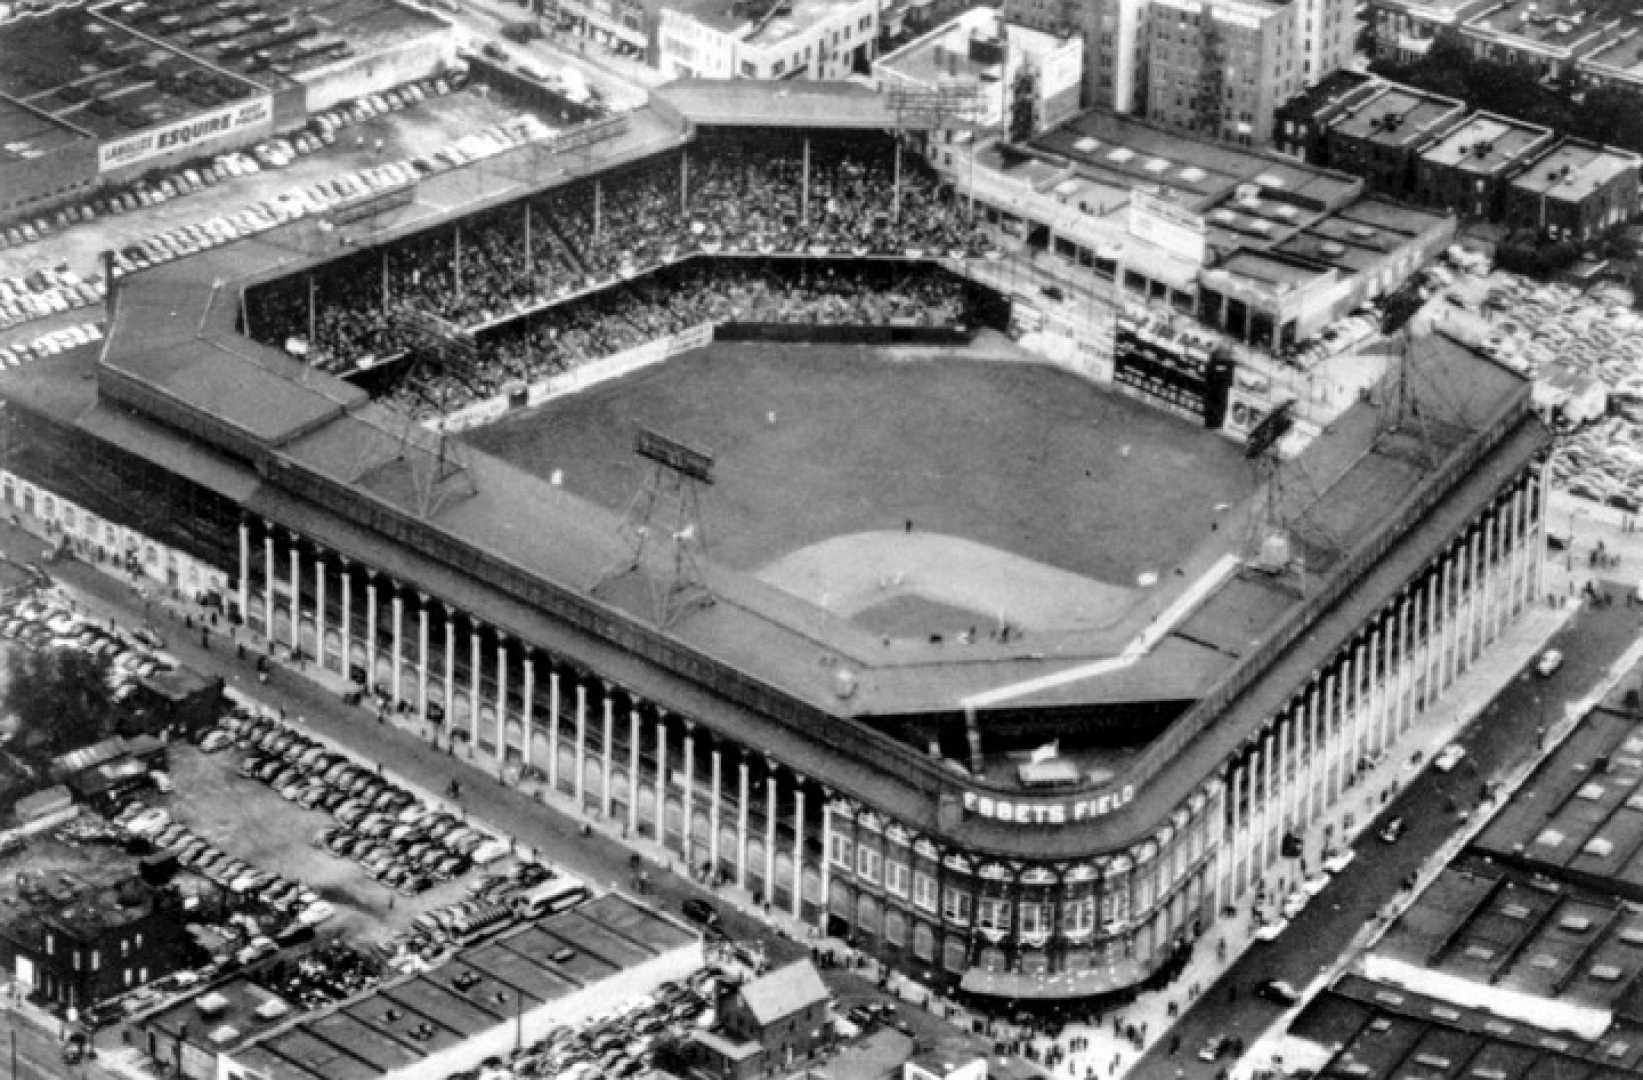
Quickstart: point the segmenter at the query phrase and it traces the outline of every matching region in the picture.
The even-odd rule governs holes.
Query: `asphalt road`
[[[1609,609],[1583,609],[1552,642],[1568,658],[1560,671],[1547,680],[1527,670],[1512,680],[1457,740],[1468,750],[1464,761],[1447,775],[1421,765],[1404,769],[1405,785],[1356,844],[1353,865],[1316,896],[1276,942],[1254,944],[1176,1023],[1179,1052],[1170,1054],[1171,1038],[1160,1039],[1128,1075],[1135,1080],[1173,1080],[1179,1075],[1207,1079],[1232,1062],[1202,1063],[1197,1052],[1214,1033],[1227,1033],[1252,1045],[1283,1011],[1280,1006],[1256,999],[1251,989],[1264,980],[1275,977],[1302,989],[1339,957],[1340,949],[1401,890],[1401,883],[1419,868],[1459,826],[1453,805],[1469,813],[1477,804],[1483,782],[1504,776],[1517,764],[1537,752],[1537,729],[1557,723],[1564,703],[1583,696],[1636,637],[1642,616],[1624,603],[1624,585],[1610,583],[1615,602]],[[1376,838],[1383,822],[1397,815],[1409,826],[1397,843],[1389,845]]]

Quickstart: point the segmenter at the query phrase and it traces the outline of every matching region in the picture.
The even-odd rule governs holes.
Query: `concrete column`
[[[294,657],[301,651],[300,623],[301,593],[301,561],[299,537],[296,533],[289,533],[290,591],[289,625],[290,631],[290,646]]]
[[[1456,644],[1456,624],[1455,583],[1456,559],[1453,552],[1445,557],[1441,587],[1439,613],[1443,621],[1439,684],[1437,688],[1438,694],[1447,689],[1453,679],[1455,666],[1454,656],[1458,651]]]
[[[1529,498],[1528,490],[1520,485],[1513,499],[1512,548],[1512,573],[1510,588],[1509,616],[1516,616],[1523,608],[1525,603],[1534,600],[1530,594],[1531,570],[1533,564],[1528,543],[1528,523],[1527,510]]]
[[[1483,548],[1483,563],[1487,585],[1483,608],[1483,630],[1480,643],[1485,647],[1494,640],[1499,628],[1500,598],[1503,573],[1500,517],[1509,503],[1496,503],[1489,511],[1485,521],[1485,538]]]
[[[722,751],[716,738],[710,753],[710,774],[711,792],[709,806],[709,821],[710,829],[709,858],[714,879],[718,878],[720,858],[720,837],[722,790]]]
[[[560,672],[556,669],[550,669],[549,678],[550,713],[549,726],[549,742],[550,746],[549,767],[549,782],[551,790],[557,791],[559,780],[559,738],[561,695],[560,690]]]
[[[1276,734],[1270,729],[1262,735],[1261,743],[1263,780],[1260,817],[1259,850],[1259,864],[1263,874],[1272,861],[1271,837],[1272,829],[1272,815],[1275,803],[1274,761],[1276,756]]]
[[[1324,804],[1326,808],[1333,805],[1337,799],[1339,772],[1338,763],[1340,748],[1344,738],[1341,721],[1341,696],[1338,675],[1331,673],[1325,677],[1324,688],[1323,740],[1321,750],[1325,760]]]
[[[1466,562],[1469,572],[1466,576],[1464,639],[1464,649],[1457,674],[1469,670],[1480,646],[1481,610],[1484,596],[1483,577],[1483,533],[1481,527],[1468,538],[1466,549]]]
[[[522,755],[527,765],[532,763],[531,749],[534,739],[534,698],[536,690],[536,682],[534,658],[530,649],[527,645],[523,650],[522,658],[523,676],[523,705],[521,723],[523,744],[521,748]]]
[[[737,813],[736,883],[738,888],[746,889],[746,876],[749,833],[750,767],[747,752],[742,750],[739,755],[738,767],[739,773],[739,795]]]
[[[419,592],[417,602],[418,624],[418,677],[417,698],[419,719],[425,722],[428,718],[430,646],[430,632],[428,602],[428,594]]]
[[[508,665],[507,636],[498,629],[496,636],[496,653],[497,675],[495,735],[496,749],[496,760],[499,767],[506,761],[506,716],[508,697]]]
[[[276,564],[274,527],[265,521],[264,528],[265,581],[264,612],[265,616],[264,633],[269,644],[273,645],[278,640],[274,622],[274,587],[276,579]]]
[[[694,802],[695,786],[695,755],[694,722],[685,718],[683,743],[684,755],[682,793],[682,851],[688,872],[694,873],[695,854],[693,846],[693,828],[695,812]]]
[[[1531,521],[1530,548],[1535,554],[1534,587],[1531,594],[1536,599],[1546,596],[1545,580],[1546,566],[1546,523],[1548,512],[1550,469],[1542,464],[1538,476],[1538,482],[1533,489],[1535,494],[1531,510]]]
[[[366,672],[365,684],[367,691],[375,693],[376,681],[378,646],[378,614],[377,591],[375,582],[376,571],[367,569],[366,575],[367,625],[365,648],[366,656],[364,667]]]
[[[576,685],[576,742],[574,759],[576,772],[573,781],[573,785],[577,810],[580,812],[584,805],[585,791],[585,781],[587,714],[587,686],[584,679],[578,677]]]
[[[665,799],[667,783],[668,759],[668,746],[666,713],[659,709],[656,723],[657,743],[657,765],[655,801],[655,825],[657,842],[665,847]]]
[[[456,685],[455,673],[456,633],[454,614],[448,606],[445,610],[444,629],[443,672],[443,693],[444,723],[449,726],[450,733],[454,734],[456,719],[454,698]]]
[[[1411,649],[1413,640],[1414,606],[1414,594],[1406,593],[1400,598],[1398,605],[1398,619],[1399,647],[1397,653],[1397,699],[1393,727],[1393,741],[1400,737],[1408,724],[1412,708],[1414,665]]]
[[[1281,827],[1284,831],[1296,829],[1299,824],[1299,802],[1301,786],[1300,729],[1304,716],[1304,704],[1293,700],[1286,709],[1281,728],[1283,751],[1280,775],[1284,793]]]
[[[603,686],[602,715],[602,732],[603,736],[602,767],[601,818],[608,819],[612,813],[612,793],[614,742],[613,686],[607,682]]]
[[[639,799],[640,779],[640,758],[641,724],[640,714],[638,708],[633,706],[630,710],[629,788],[629,796],[627,810],[627,828],[630,836],[637,835],[638,821],[637,811]]]
[[[767,804],[765,890],[764,901],[770,903],[774,894],[777,827],[777,787],[776,772],[777,764],[773,759],[767,758]]]
[[[404,617],[404,602],[401,589],[396,585],[392,587],[391,598],[391,634],[393,642],[393,651],[391,665],[392,688],[391,693],[395,705],[403,698]]]
[[[833,834],[833,826],[831,809],[834,792],[824,786],[818,785],[818,792],[821,803],[822,837],[822,845],[819,872],[819,902],[818,929],[825,935],[828,925],[828,917],[830,909],[831,853],[831,842]]]
[[[1352,699],[1351,741],[1349,749],[1349,775],[1355,778],[1359,759],[1364,756],[1369,723],[1370,685],[1372,673],[1366,669],[1370,651],[1361,643],[1354,649],[1352,675],[1353,692]]]
[[[1306,778],[1305,799],[1305,817],[1308,822],[1315,821],[1320,812],[1319,802],[1320,770],[1324,757],[1320,741],[1320,687],[1315,683],[1308,692],[1307,715],[1307,741],[1305,767]]]
[[[238,600],[240,618],[247,621],[249,617],[251,559],[249,522],[242,518],[238,527],[239,553]]]
[[[795,826],[793,850],[792,916],[796,920],[802,921],[802,886],[804,862],[805,797],[803,776],[796,776],[794,789],[795,805]]]
[[[1366,752],[1380,753],[1388,743],[1388,719],[1396,673],[1391,652],[1392,638],[1385,611],[1377,619],[1371,637],[1369,652],[1369,663],[1371,715],[1368,729],[1369,739]]]
[[[326,645],[327,617],[327,569],[324,549],[316,549],[314,563],[315,599],[315,622],[316,634],[314,659],[318,667],[323,670],[328,653]]]
[[[353,580],[350,561],[342,556],[339,567],[339,586],[342,604],[340,636],[341,650],[340,660],[342,677],[347,681],[351,681],[351,673],[353,654],[352,600],[353,590]]]
[[[480,716],[482,689],[482,664],[481,645],[482,627],[470,618],[469,644],[470,660],[469,728],[471,749],[477,749],[480,726]]]

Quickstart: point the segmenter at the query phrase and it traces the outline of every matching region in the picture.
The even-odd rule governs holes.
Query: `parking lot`
[[[205,839],[256,868],[306,885],[337,910],[324,928],[365,944],[404,930],[419,913],[465,896],[467,883],[459,878],[413,897],[404,896],[374,880],[357,862],[336,856],[312,843],[319,830],[337,824],[330,814],[286,801],[262,782],[238,776],[235,770],[245,753],[232,749],[214,754],[204,754],[196,747],[184,745],[174,748],[171,758],[175,792],[154,800]]]
[[[54,225],[50,232],[17,226],[17,238],[8,240],[11,230],[0,230],[0,282],[10,282],[17,293],[39,299],[29,308],[41,315],[0,331],[0,347],[33,341],[41,332],[40,325],[57,326],[101,317],[95,302],[102,286],[99,252],[119,249],[169,231],[221,216],[231,216],[292,189],[301,189],[338,176],[430,154],[472,133],[530,115],[523,107],[483,87],[471,86],[444,94],[424,93],[413,104],[356,119],[339,111],[333,140],[272,169],[263,164],[179,196],[166,196],[156,187],[135,184],[131,191],[148,191],[141,205],[129,210],[105,210],[93,220]],[[68,286],[34,278],[40,289],[23,283],[33,275],[56,272],[66,267]],[[61,291],[72,307],[65,313],[44,302]]]

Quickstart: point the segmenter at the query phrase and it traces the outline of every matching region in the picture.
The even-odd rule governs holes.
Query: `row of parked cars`
[[[234,213],[186,224],[124,246],[114,253],[115,272],[130,273],[273,228],[306,215],[318,215],[410,185],[422,178],[544,136],[550,131],[533,117],[524,116],[467,135],[428,156],[379,164],[353,173],[334,176],[278,194]]]
[[[260,869],[223,850],[173,817],[168,810],[133,798],[114,815],[111,822],[129,836],[146,840],[159,850],[175,855],[179,865],[207,878],[247,906],[258,905],[267,909],[270,915],[312,927],[334,916],[334,908],[308,887]],[[272,938],[254,939],[238,958],[248,963],[276,950]]]
[[[163,647],[163,639],[146,627],[118,633],[91,622],[43,598],[31,597],[0,608],[0,637],[31,649],[68,648],[104,656],[109,660],[109,679],[116,689],[140,677],[147,677],[173,666],[150,650]]]
[[[265,783],[290,802],[332,814],[337,823],[320,831],[313,842],[338,856],[354,859],[380,883],[411,897],[466,873],[474,866],[493,862],[509,854],[509,844],[442,811],[433,810],[397,784],[331,750],[318,740],[270,716],[231,716],[201,740],[201,748],[211,753],[235,744],[247,753],[239,767],[239,775]]]
[[[49,331],[28,342],[0,348],[0,365],[7,367],[18,367],[30,362],[48,357],[78,346],[100,341],[104,335],[104,328],[101,322],[86,322]]]
[[[711,1013],[719,974],[710,967],[685,980],[667,981],[653,992],[629,1002],[608,1016],[594,1018],[580,1027],[561,1025],[533,1044],[515,1051],[508,1060],[493,1057],[475,1068],[451,1075],[447,1080],[531,1080],[535,1078],[558,1078],[562,1080],[619,1080],[642,1073],[654,1063],[655,1049],[664,1039],[681,1038]]]
[[[83,279],[64,262],[53,266],[34,269],[25,274],[0,277],[0,330],[25,322],[101,302],[106,292],[106,284],[97,272]]]

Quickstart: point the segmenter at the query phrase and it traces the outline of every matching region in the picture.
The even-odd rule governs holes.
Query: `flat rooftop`
[[[8,97],[0,96],[0,162],[31,159],[55,151],[75,142],[91,137],[90,133],[66,121],[25,105]]]
[[[1319,208],[1344,200],[1360,186],[1360,181],[1277,156],[1246,151],[1159,129],[1133,118],[1093,109],[1034,139],[1031,146],[1076,163],[1093,180],[1128,190],[1139,186],[1168,189],[1166,197],[1199,211],[1223,198],[1240,184],[1251,183]]]
[[[1619,1022],[1599,1039],[1591,1040],[1504,1017],[1485,1008],[1460,1006],[1446,1000],[1348,973],[1312,1001],[1290,1027],[1290,1035],[1335,1050],[1318,1075],[1363,1080],[1397,1080],[1419,1076],[1509,1077],[1513,1080],[1623,1080],[1634,1077],[1643,1046],[1637,1026]]]
[[[105,19],[204,60],[269,90],[288,85],[291,79],[351,56],[380,52],[421,37],[447,32],[450,25],[440,18],[388,0],[312,0],[298,8],[252,0],[234,0],[201,6],[182,0],[110,0],[93,10]]]
[[[1557,5],[1535,0],[1506,0],[1481,11],[1464,21],[1463,27],[1553,51],[1574,50],[1612,37],[1619,27],[1643,25],[1643,21],[1633,14],[1636,5],[1626,0],[1584,0],[1577,10],[1565,13],[1557,10]]]
[[[1065,44],[1061,37],[1006,21],[998,9],[983,7],[964,12],[943,26],[881,58],[876,64],[916,84],[931,86],[946,80],[976,81],[985,76],[999,77],[1003,69],[1003,63],[976,60],[971,54],[970,43],[976,37],[997,41],[1002,31],[1009,54],[1030,57],[1041,56]]]
[[[1643,900],[1643,740],[1630,717],[1600,708],[1580,724],[1488,825],[1473,844],[1477,850],[1541,870],[1555,878],[1577,873],[1583,880],[1603,884],[1619,894]],[[1608,765],[1599,773],[1594,773],[1594,764],[1603,759]]]
[[[1520,162],[1527,153],[1542,147],[1553,137],[1552,129],[1481,111],[1473,114],[1460,124],[1450,129],[1422,151],[1421,160],[1483,176],[1498,174]]]
[[[1460,101],[1394,84],[1381,84],[1378,92],[1361,101],[1356,101],[1333,119],[1329,128],[1344,137],[1396,148],[1405,148],[1422,141],[1444,125],[1463,116],[1467,107]]]
[[[183,51],[147,39],[118,24],[81,10],[58,10],[47,16],[12,21],[0,36],[0,92],[64,123],[108,140],[248,97],[261,87],[229,74],[218,72]]]
[[[1611,40],[1599,46],[1584,57],[1583,64],[1602,67],[1633,75],[1643,74],[1643,26],[1629,26],[1616,33]]]
[[[1566,140],[1511,181],[1512,187],[1559,200],[1578,201],[1624,174],[1638,172],[1640,164],[1638,155],[1614,149],[1571,140]]]
[[[680,79],[652,90],[652,97],[690,123],[704,126],[742,128],[822,128],[883,130],[895,123],[882,95],[862,84],[853,82],[798,80],[773,83],[739,79]]]
[[[1303,257],[1346,273],[1360,273],[1382,265],[1387,258],[1444,222],[1444,215],[1417,209],[1373,195],[1358,199],[1337,211],[1313,221],[1273,248],[1276,253]]]
[[[853,0],[759,0],[756,4],[743,0],[667,0],[662,9],[681,15],[721,33],[735,36],[744,43],[760,47],[776,45],[852,5]],[[785,11],[767,16],[767,11],[779,4]]]
[[[525,1012],[590,987],[617,972],[694,942],[697,937],[672,921],[619,895],[610,894],[464,949],[435,970],[389,983],[340,1007],[258,1036],[233,1057],[244,1064],[258,1063],[270,1080],[372,1080],[507,1023]]]

